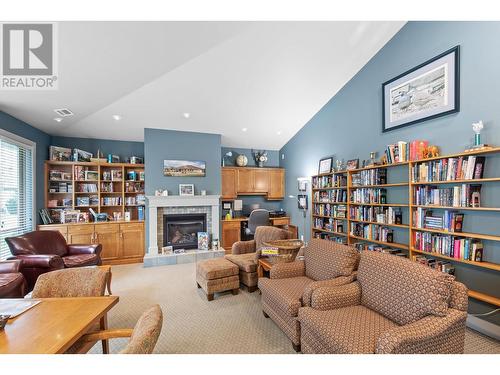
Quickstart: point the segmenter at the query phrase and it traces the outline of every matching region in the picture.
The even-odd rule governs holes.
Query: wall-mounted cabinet
[[[280,200],[284,198],[285,186],[285,170],[281,168],[254,168],[222,167],[222,199],[234,199],[239,195],[264,195],[269,200]]]

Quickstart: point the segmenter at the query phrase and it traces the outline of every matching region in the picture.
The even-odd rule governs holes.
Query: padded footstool
[[[198,288],[203,288],[203,289],[207,295],[207,300],[211,302],[214,298],[214,293],[231,290],[232,294],[234,295],[238,294],[239,286],[239,267],[224,258],[217,258],[215,259],[210,259],[197,263],[196,279]]]

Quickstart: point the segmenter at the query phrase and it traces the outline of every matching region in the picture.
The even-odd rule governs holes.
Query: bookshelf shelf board
[[[123,193],[128,194],[144,194],[143,190],[142,192],[128,192],[126,191]]]
[[[79,194],[83,195],[88,194],[92,194],[96,195],[99,193],[96,191],[94,192],[75,192],[75,194]]]
[[[97,180],[76,180],[73,182],[78,183],[97,183],[100,181],[96,179]]]
[[[324,218],[330,218],[338,220],[349,220],[346,218],[333,216],[321,215],[314,214],[311,216],[315,217]]]
[[[474,238],[486,240],[496,241],[500,241],[500,236],[482,234],[474,233],[460,232],[456,232],[434,229],[422,228],[412,227],[412,230],[417,231],[429,232],[434,233],[449,235],[457,237],[461,237]]]
[[[123,182],[123,180],[104,180],[102,179],[99,181],[104,182]]]
[[[416,164],[431,161],[439,160],[443,159],[454,158],[464,156],[476,155],[480,155],[496,153],[500,153],[500,147],[495,148],[487,149],[482,150],[466,152],[459,153],[429,158],[413,161],[410,163]]]
[[[348,203],[351,205],[362,206],[372,206],[391,207],[408,207],[408,204],[399,204],[401,203],[396,204],[386,203],[387,204],[377,203],[357,203],[352,202]]]
[[[457,180],[443,181],[421,182],[412,182],[409,184],[414,185],[425,185],[446,184],[473,184],[489,182],[496,182],[500,181],[500,177],[496,177],[492,178],[472,179],[463,179]]]
[[[351,190],[362,188],[376,188],[395,187],[401,187],[410,185],[406,182],[402,182],[404,183],[392,183],[388,184],[368,185],[353,185],[348,189],[353,189]]]
[[[48,192],[48,194],[74,194],[71,192]]]
[[[112,207],[123,207],[123,205],[100,205],[101,208]]]
[[[437,253],[432,252],[428,252],[415,249],[410,250],[414,253],[422,254],[424,255],[428,255],[434,257],[445,259],[456,262],[473,265],[479,267],[490,269],[497,271],[500,271],[500,264],[493,263],[487,262],[478,262],[460,259],[451,257]]]
[[[55,179],[50,179],[47,181],[54,182],[67,182],[69,183],[73,181],[71,180]]]
[[[404,228],[408,229],[409,227],[408,225],[404,224],[389,224],[376,222],[370,221],[359,220],[350,218],[349,220],[352,222],[364,223],[369,224],[384,226],[393,227]]]
[[[51,207],[46,207],[49,209],[60,209],[67,208],[71,208],[74,206],[53,206]]]
[[[397,248],[401,249],[408,250],[408,245],[403,244],[399,243],[391,243],[377,240],[369,239],[362,237],[355,236],[350,234],[349,237],[352,238],[362,241],[363,241],[380,244],[383,245],[390,247]]]
[[[114,193],[114,195],[118,194],[120,195],[123,193],[119,192],[107,192],[101,191],[100,194],[105,194],[109,195],[109,194],[113,195]]]
[[[363,168],[358,168],[350,170],[348,171],[351,172],[356,172],[366,170],[377,169],[395,167],[400,166],[407,165],[410,163],[408,162],[399,162],[397,163],[385,164],[377,165],[367,166]]]
[[[75,206],[75,208],[91,208],[98,207],[98,205],[79,205]]]
[[[145,181],[143,180],[124,180],[127,182],[141,182],[141,183]]]
[[[136,207],[145,206],[145,204],[138,204],[134,205],[124,205],[127,207]]]
[[[471,290],[468,291],[468,296],[471,298],[485,302],[496,306],[500,306],[500,298],[492,296],[479,292]]]
[[[317,201],[313,201],[314,204],[323,204],[340,205],[346,205],[349,203],[345,202],[335,202],[327,201],[323,202]]]
[[[500,211],[500,207],[459,207],[449,206],[429,205],[411,205],[411,207],[416,208],[437,209],[461,210],[465,210],[484,211]]]
[[[338,232],[332,231],[327,230],[318,228],[313,228],[314,231],[317,231],[332,234],[340,236],[347,237],[347,234],[342,232]]]
[[[330,190],[343,190],[347,189],[347,186],[343,186],[339,187],[332,187],[318,188],[314,188],[311,190],[315,191]]]

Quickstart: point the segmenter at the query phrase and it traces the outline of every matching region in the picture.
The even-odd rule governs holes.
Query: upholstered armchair
[[[32,290],[39,275],[48,272],[60,269],[85,266],[101,265],[100,253],[102,248],[100,244],[84,244],[86,245],[72,244],[68,245],[65,239],[59,231],[34,231],[15,237],[10,237],[5,239],[13,256],[8,259],[17,259],[22,261],[21,270],[28,284],[28,291]]]
[[[24,297],[26,289],[26,282],[24,277],[20,271],[21,261],[17,260],[13,260],[9,261],[4,261],[0,262],[0,298],[20,298]]]
[[[240,280],[247,288],[249,292],[254,292],[257,288],[257,260],[259,256],[261,248],[265,242],[273,240],[288,239],[292,235],[289,231],[271,226],[260,226],[256,228],[254,240],[244,241],[240,241],[233,244],[231,254],[224,257],[239,267]]]
[[[352,283],[356,277],[356,270],[359,259],[359,254],[354,248],[331,241],[313,238],[304,250],[304,260],[287,263],[279,263],[273,266],[270,271],[270,278],[259,278],[258,285],[262,293],[262,306],[264,315],[271,318],[291,340],[295,350],[300,352],[301,332],[297,317],[301,306],[310,306],[313,294],[320,287],[334,287]]]
[[[303,353],[335,353],[344,354],[379,353],[408,354],[427,353],[444,354],[463,353],[468,301],[466,287],[461,283],[454,281],[454,277],[409,260],[392,255],[369,251],[362,251],[356,282],[341,286],[317,288],[311,295],[310,307],[299,308],[298,318],[301,328],[301,345]]]

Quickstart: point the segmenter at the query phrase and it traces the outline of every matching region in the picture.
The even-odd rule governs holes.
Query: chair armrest
[[[279,263],[272,266],[270,272],[270,279],[279,279],[296,277],[305,276],[305,265],[304,261],[293,261],[295,262],[283,263]]]
[[[12,260],[4,261],[0,262],[0,273],[16,273],[20,272],[21,260],[14,260],[16,259]]]
[[[333,279],[317,281],[310,283],[305,289],[302,296],[302,300],[303,306],[311,306],[311,300],[313,292],[318,289],[322,287],[332,287],[339,286],[351,283],[355,280],[354,274],[349,276],[340,276]]]
[[[256,244],[255,240],[251,240],[249,241],[239,241],[233,244],[232,247],[232,254],[236,255],[241,254],[251,253],[256,251]]]
[[[349,306],[355,306],[360,304],[361,298],[361,287],[359,282],[355,281],[344,285],[324,287],[319,287],[313,291],[311,298],[310,306],[318,310],[331,310]]]
[[[131,329],[111,329],[109,330],[104,330],[83,335],[79,341],[84,342],[95,342],[109,339],[114,338],[131,337],[133,330]]]
[[[376,345],[376,353],[384,354],[458,354],[464,352],[464,348],[465,332],[467,312],[454,309],[449,309],[447,315],[443,317],[431,316],[427,316],[413,323],[397,327],[382,333],[378,339]]]
[[[25,255],[18,255],[14,257],[9,258],[9,260],[14,259],[22,260],[21,268],[39,268],[56,269],[60,269],[64,268],[64,264],[62,258],[58,255],[49,254],[45,255],[37,254],[29,254]]]
[[[68,251],[68,255],[92,254],[96,254],[99,255],[102,249],[102,245],[100,244],[69,244],[67,247]]]

